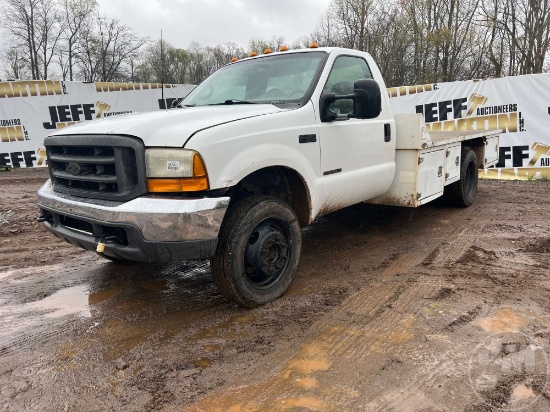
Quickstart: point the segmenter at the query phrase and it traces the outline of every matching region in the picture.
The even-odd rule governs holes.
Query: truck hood
[[[83,134],[87,135],[102,134],[130,135],[141,138],[146,146],[182,147],[189,138],[196,132],[226,123],[259,116],[285,111],[290,109],[282,109],[270,104],[254,104],[217,106],[188,107],[148,112],[121,115],[78,124],[62,129],[52,134],[54,136]]]

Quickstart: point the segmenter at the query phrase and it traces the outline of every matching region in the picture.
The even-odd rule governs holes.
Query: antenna
[[[165,102],[164,95],[164,60],[163,39],[163,32],[161,29],[161,96],[165,109],[167,109],[166,100]]]

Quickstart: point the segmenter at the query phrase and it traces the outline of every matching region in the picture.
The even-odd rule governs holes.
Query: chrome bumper
[[[191,199],[169,199],[161,197],[142,197],[126,202],[115,202],[76,197],[59,193],[54,191],[49,180],[38,191],[38,204],[41,209],[75,218],[117,225],[131,225],[138,229],[145,241],[154,242],[183,242],[217,238],[221,224],[229,204],[230,197]]]

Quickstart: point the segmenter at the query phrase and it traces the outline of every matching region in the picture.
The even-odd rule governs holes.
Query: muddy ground
[[[46,177],[45,171],[0,172],[0,410],[73,411],[105,410],[228,411],[433,411],[550,410],[550,384],[548,380],[550,349],[550,183],[481,181],[476,203],[466,210],[431,204],[417,209],[358,205],[325,217],[304,231],[303,255],[295,283],[282,299],[254,310],[244,310],[219,297],[212,283],[207,262],[120,266],[61,242],[36,223],[35,193]]]

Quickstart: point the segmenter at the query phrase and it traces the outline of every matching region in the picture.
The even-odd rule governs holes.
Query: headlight
[[[147,186],[148,192],[183,192],[208,190],[209,186],[207,174],[202,158],[197,152],[185,149],[174,149],[152,148],[146,150],[145,155]]]

